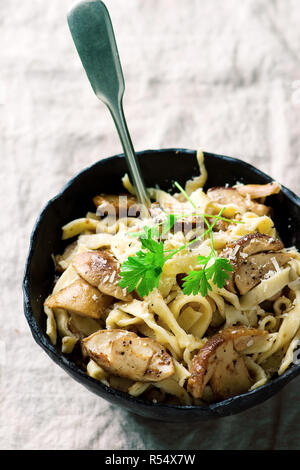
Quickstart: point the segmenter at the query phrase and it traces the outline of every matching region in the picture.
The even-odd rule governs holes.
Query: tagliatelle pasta
[[[46,332],[52,343],[56,344],[93,378],[106,385],[150,401],[185,405],[210,403],[258,388],[291,366],[300,341],[300,255],[295,247],[283,247],[264,197],[279,192],[279,184],[228,187],[204,189],[207,177],[203,154],[200,150],[197,154],[200,175],[186,182],[185,189],[171,194],[157,187],[147,189],[152,202],[148,219],[140,219],[134,188],[126,174],[122,179],[124,187],[131,195],[126,214],[126,196],[102,195],[94,198],[101,206],[62,227],[62,239],[71,241],[61,255],[55,254],[57,273],[55,285],[44,305],[47,322]],[[128,260],[137,268],[127,282]],[[154,264],[143,262],[148,252]],[[151,250],[153,245],[157,249],[156,256]]]

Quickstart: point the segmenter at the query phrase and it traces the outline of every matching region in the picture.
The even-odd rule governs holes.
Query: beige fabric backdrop
[[[120,144],[110,116],[103,104],[97,101],[84,74],[67,27],[66,12],[73,2],[69,0],[9,0],[0,2],[1,36],[0,104],[1,166],[1,273],[0,399],[0,448],[5,449],[226,449],[299,448],[299,379],[266,403],[239,415],[197,425],[162,425],[136,417],[96,397],[70,378],[34,343],[23,315],[21,284],[30,233],[42,206],[77,172],[97,160],[120,152]],[[197,148],[238,157],[256,165],[299,194],[300,133],[299,129],[300,107],[300,9],[299,0],[125,0],[106,0],[113,23],[126,80],[125,111],[136,149],[175,147]]]

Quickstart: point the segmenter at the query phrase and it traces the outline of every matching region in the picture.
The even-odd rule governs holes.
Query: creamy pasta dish
[[[63,254],[53,254],[56,270],[53,290],[43,304],[47,318],[47,334],[54,345],[58,344],[64,354],[68,355],[91,377],[110,387],[155,403],[204,405],[241,394],[261,386],[275,376],[281,375],[291,366],[300,343],[300,255],[295,247],[284,247],[273,221],[267,197],[280,191],[280,185],[275,182],[263,185],[247,184],[210,188],[204,191],[207,175],[202,151],[197,152],[200,176],[188,180],[183,188],[175,181],[173,193],[155,187],[147,189],[152,202],[146,214],[141,210],[128,176],[123,177],[124,195],[100,194],[94,196],[95,211],[62,226],[62,239],[69,240]]]

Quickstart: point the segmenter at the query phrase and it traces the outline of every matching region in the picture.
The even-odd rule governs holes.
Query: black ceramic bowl
[[[46,316],[43,311],[43,300],[52,291],[54,272],[54,268],[51,254],[60,253],[64,247],[61,237],[61,227],[68,222],[83,215],[89,210],[93,209],[92,198],[98,193],[118,193],[122,191],[121,178],[127,170],[124,155],[118,155],[100,161],[80,173],[69,182],[60,193],[47,204],[37,221],[32,234],[23,285],[25,314],[35,340],[57,364],[76,380],[100,397],[142,416],[172,422],[206,420],[238,413],[262,402],[276,393],[286,384],[300,373],[300,365],[294,365],[281,376],[277,377],[258,389],[208,406],[175,406],[152,403],[109,388],[89,376],[74,363],[68,355],[62,354],[59,348],[52,345],[45,332],[46,326]],[[172,181],[176,180],[182,185],[190,178],[199,174],[195,151],[183,149],[143,150],[138,155],[147,187],[157,184],[163,189],[172,188]],[[205,164],[208,171],[207,187],[232,185],[238,182],[263,184],[270,182],[271,178],[249,164],[233,158],[209,153],[205,153]],[[300,246],[300,199],[284,186],[280,193],[269,198],[268,202],[274,209],[274,221],[285,246],[295,245],[299,250]]]

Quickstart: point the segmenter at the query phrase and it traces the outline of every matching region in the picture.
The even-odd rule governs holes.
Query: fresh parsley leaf
[[[144,229],[140,232],[138,232],[138,235],[140,239],[151,239],[154,237],[159,238],[160,236],[160,234],[159,229],[157,225],[151,226],[150,227],[146,225],[142,228]]]
[[[199,255],[197,258],[198,264],[204,264],[206,265],[209,261],[211,257],[209,256],[206,257],[204,256]]]
[[[139,295],[143,297],[147,295],[156,287],[158,287],[160,277],[165,260],[164,256],[163,243],[159,243],[151,238],[151,234],[149,234],[148,239],[140,238],[141,243],[143,248],[149,251],[138,251],[134,256],[130,256],[126,261],[122,263],[120,274],[121,278],[119,285],[122,288],[127,288],[129,292],[133,291],[136,288]]]
[[[218,288],[223,288],[225,284],[226,280],[228,280],[230,277],[229,273],[234,271],[234,270],[228,259],[219,257],[215,258],[214,263],[209,269],[213,268],[213,271],[212,282],[217,285]]]
[[[207,296],[208,290],[212,290],[212,288],[208,282],[209,278],[205,269],[205,268],[198,271],[191,271],[187,276],[183,278],[184,283],[183,284],[183,291],[186,296],[191,294],[196,295],[200,292],[203,297]]]
[[[233,272],[233,268],[227,259],[219,257],[210,257],[198,256],[197,260],[199,264],[204,264],[204,266],[201,270],[197,271],[191,271],[187,276],[183,278],[183,293],[189,296],[192,292],[195,296],[199,291],[203,297],[207,296],[208,290],[213,290],[209,282],[210,278],[214,284],[219,288],[223,288],[226,282],[229,278],[229,272]],[[207,265],[211,258],[213,262],[208,268]]]
[[[159,238],[160,236],[158,225],[150,226],[145,225],[141,231],[137,232],[127,232],[127,235],[131,237],[140,238],[149,238],[149,236]]]

